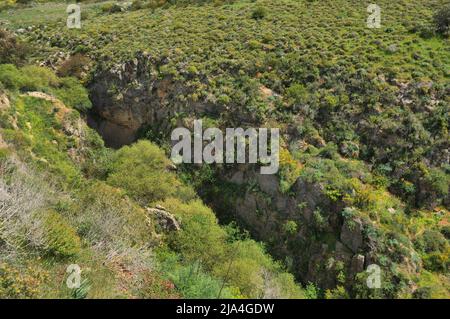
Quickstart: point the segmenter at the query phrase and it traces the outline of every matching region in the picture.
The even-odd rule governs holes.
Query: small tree
[[[260,7],[256,7],[252,13],[252,18],[256,20],[259,20],[264,18],[267,14],[267,10],[263,7],[259,6]]]
[[[442,8],[435,13],[434,18],[434,23],[435,31],[439,34],[443,35],[444,36],[448,36],[450,33],[450,5],[447,5]]]
[[[19,41],[9,32],[5,30],[0,29],[0,64],[5,64],[9,63],[17,65],[23,64],[24,61],[28,52],[28,47],[23,43]]]

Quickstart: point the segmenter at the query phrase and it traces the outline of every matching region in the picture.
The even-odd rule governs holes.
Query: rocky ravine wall
[[[97,74],[89,87],[91,99],[94,105],[93,114],[90,118],[90,125],[98,130],[109,146],[116,147],[131,143],[136,139],[139,129],[149,126],[157,126],[160,131],[167,131],[171,126],[171,120],[178,117],[189,116],[216,115],[223,111],[219,106],[208,103],[192,103],[180,102],[178,96],[189,93],[187,88],[181,85],[170,77],[159,78],[157,68],[165,61],[156,61],[144,53],[138,53],[134,59]]]
[[[275,257],[286,262],[293,273],[304,283],[313,282],[322,288],[335,288],[339,283],[339,273],[345,273],[344,285],[351,288],[356,274],[365,270],[368,265],[377,262],[378,242],[365,233],[365,222],[357,218],[345,221],[341,214],[346,205],[341,202],[332,202],[324,193],[323,186],[298,179],[288,194],[280,192],[278,176],[274,175],[259,175],[253,166],[237,165],[227,170],[222,179],[245,190],[233,199],[218,197],[208,200],[220,215],[221,211],[231,216],[241,225],[248,229],[254,238],[265,242]],[[98,130],[109,146],[118,147],[133,142],[141,128],[152,127],[164,131],[170,131],[175,119],[176,125],[185,124],[187,118],[199,118],[205,115],[216,116],[225,110],[219,106],[206,101],[195,103],[178,102],[177,95],[189,93],[187,89],[169,77],[159,79],[157,68],[159,62],[144,54],[138,54],[135,59],[104,72],[97,73],[89,87],[92,101],[94,106],[93,113],[89,118],[89,124]],[[318,209],[325,213],[325,222],[320,230],[314,224],[314,212]],[[283,228],[287,221],[296,221],[299,230],[294,235],[287,235]],[[406,265],[412,272],[416,272],[421,265]],[[245,114],[237,114],[244,122],[249,120]]]
[[[357,218],[347,221],[340,215],[346,204],[340,202],[333,202],[325,195],[323,186],[318,183],[310,183],[299,178],[292,187],[289,194],[283,194],[280,190],[279,178],[275,175],[262,175],[249,166],[241,166],[235,170],[231,170],[225,177],[226,181],[242,187],[243,191],[240,196],[233,200],[231,206],[239,223],[249,230],[254,237],[267,243],[273,255],[279,259],[285,261],[290,266],[290,270],[304,283],[313,282],[323,288],[333,288],[340,283],[337,280],[338,272],[342,271],[346,274],[345,283],[350,287],[356,274],[365,270],[369,264],[376,262],[377,243],[364,233],[364,221]],[[319,230],[314,219],[314,212],[320,209],[325,219],[324,223]],[[294,234],[287,234],[284,226],[287,221],[295,221],[298,228]],[[219,211],[221,206],[229,209],[230,205],[218,198],[214,206]]]

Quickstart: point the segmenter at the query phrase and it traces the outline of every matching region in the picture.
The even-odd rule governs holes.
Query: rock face
[[[93,106],[92,112],[96,115],[92,117],[91,125],[98,130],[105,140],[106,144],[118,147],[131,142],[135,140],[140,129],[154,128],[159,132],[169,132],[173,124],[171,120],[178,114],[183,114],[183,118],[201,118],[205,116],[216,117],[225,112],[229,116],[237,117],[240,123],[254,123],[255,114],[243,108],[237,108],[230,114],[228,107],[217,102],[215,97],[208,96],[198,101],[193,101],[185,98],[196,91],[168,75],[161,78],[158,69],[168,61],[158,60],[144,52],[138,52],[134,59],[97,73],[89,86],[90,96]]]
[[[155,217],[157,221],[159,226],[165,231],[169,232],[170,231],[179,231],[181,228],[179,223],[174,216],[163,207],[158,205],[154,208],[147,208],[147,212],[151,215]]]
[[[97,116],[90,118],[90,125],[99,131],[108,146],[119,147],[134,141],[140,128],[150,127],[158,127],[158,130],[166,130],[170,122],[170,118],[177,112],[189,112],[194,109],[187,110],[184,103],[176,103],[177,97],[187,90],[180,86],[169,77],[162,79],[157,76],[157,62],[144,53],[139,53],[135,59],[98,74],[90,86],[90,97],[94,105],[93,112]]]
[[[225,180],[235,184],[243,190],[231,207],[221,202],[213,203],[215,210],[220,212],[222,206],[228,211],[234,209],[234,215],[238,221],[245,229],[249,230],[256,239],[269,243],[270,251],[275,257],[284,260],[289,259],[293,273],[303,282],[315,282],[322,288],[328,289],[336,286],[337,266],[342,264],[349,284],[358,272],[364,271],[365,259],[363,254],[376,248],[374,244],[365,239],[362,231],[364,226],[362,221],[358,219],[350,219],[346,222],[341,214],[345,207],[344,203],[333,201],[325,195],[325,188],[319,183],[308,182],[299,178],[293,185],[289,193],[282,193],[279,186],[279,181],[276,175],[260,175],[257,169],[249,165],[244,168],[239,166],[225,174]],[[296,233],[285,234],[284,226],[287,221],[294,221],[298,227]],[[323,221],[319,224],[316,215],[320,213]]]
[[[363,229],[362,222],[358,219],[350,221],[346,221],[342,226],[341,231],[340,238],[343,244],[344,244],[349,248],[350,248],[355,254],[362,245],[363,241],[362,230]]]
[[[352,275],[354,275],[364,270],[364,266],[365,258],[363,255],[361,255],[357,254],[359,255],[354,255],[351,262],[351,269],[350,271]]]
[[[363,232],[365,225],[363,220],[353,218],[345,219],[341,213],[347,205],[343,200],[333,200],[326,195],[325,186],[317,182],[311,182],[299,178],[291,187],[288,194],[282,192],[277,175],[260,175],[255,167],[250,165],[237,165],[227,169],[221,176],[225,182],[236,185],[238,195],[230,199],[219,196],[208,201],[219,215],[226,217],[233,216],[241,226],[250,232],[254,238],[266,242],[273,256],[286,262],[294,274],[303,282],[315,282],[323,289],[334,288],[337,284],[337,272],[346,271],[346,284],[350,284],[355,274],[364,270],[365,265],[376,261],[376,253],[379,242]],[[97,74],[89,87],[95,115],[89,118],[90,126],[97,129],[104,138],[107,145],[117,147],[134,142],[140,129],[151,127],[159,132],[168,132],[172,127],[171,119],[176,120],[176,126],[190,127],[189,119],[207,116],[216,117],[225,111],[229,120],[237,119],[237,124],[256,123],[251,114],[246,114],[244,110],[233,108],[233,112],[207,98],[197,102],[187,101],[185,97],[193,92],[169,76],[161,78],[158,74],[159,66],[166,63],[157,60],[145,53],[138,53],[135,59]],[[165,231],[176,231],[181,228],[174,216],[161,207],[147,209]],[[341,145],[343,152],[357,157],[358,145]],[[326,144],[322,137],[316,136],[308,143],[321,147]],[[295,232],[286,232],[285,226],[287,222],[296,224]],[[274,94],[264,87],[260,89],[261,96],[267,98]],[[407,92],[403,89],[404,97],[408,98]],[[373,133],[374,138],[379,136]]]
[[[10,102],[6,94],[4,94],[0,92],[0,110],[9,108],[10,106]]]

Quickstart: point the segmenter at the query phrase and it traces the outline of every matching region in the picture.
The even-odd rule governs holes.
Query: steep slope
[[[304,297],[303,291],[285,271],[266,254],[263,246],[250,239],[233,226],[220,227],[213,212],[198,199],[191,188],[180,181],[170,169],[169,161],[158,147],[147,141],[114,152],[105,148],[100,137],[84,123],[78,111],[57,99],[70,96],[69,105],[78,107],[87,101],[87,93],[75,78],[57,78],[49,69],[32,66],[26,66],[19,69],[12,65],[0,65],[0,222],[0,297],[5,298],[180,298],[252,297],[293,298]],[[81,287],[72,290],[65,282],[71,278],[65,269],[72,263],[82,268]],[[233,273],[226,272],[233,264]]]

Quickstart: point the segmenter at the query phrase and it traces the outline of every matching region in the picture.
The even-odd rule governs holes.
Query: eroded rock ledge
[[[96,76],[89,87],[91,100],[94,106],[89,122],[92,127],[98,130],[109,146],[118,147],[130,143],[135,140],[140,129],[151,126],[167,132],[171,125],[171,119],[179,115],[200,117],[207,114],[217,115],[224,109],[219,106],[206,101],[198,102],[192,102],[180,101],[179,96],[189,94],[189,89],[169,76],[162,78],[158,77],[158,66],[165,61],[156,61],[146,53],[138,53],[135,59],[101,72]]]

